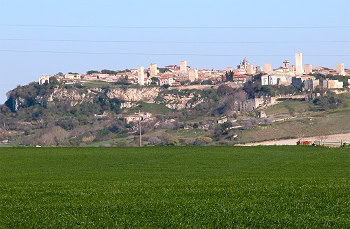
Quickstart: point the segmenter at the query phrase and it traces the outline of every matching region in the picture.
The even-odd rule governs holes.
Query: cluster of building
[[[187,61],[181,61],[180,66],[174,65],[165,66],[164,68],[158,68],[157,64],[151,64],[149,68],[147,69],[141,66],[136,69],[121,71],[115,73],[117,74],[110,74],[94,73],[88,74],[74,73],[70,73],[63,75],[57,75],[53,76],[45,75],[41,76],[39,80],[39,84],[43,84],[49,81],[50,77],[55,77],[60,82],[67,84],[73,84],[79,82],[98,81],[111,82],[111,83],[123,80],[130,84],[145,86],[153,84],[160,86],[166,85],[173,86],[179,86],[183,82],[192,82],[210,80],[213,82],[221,82],[225,71],[209,69],[203,69],[201,70],[192,68],[187,65]]]
[[[345,76],[350,75],[350,71],[346,72],[344,64],[336,64],[336,70],[329,69],[324,67],[318,67],[313,69],[311,64],[307,64],[303,65],[303,58],[302,53],[295,53],[295,65],[290,66],[288,60],[283,61],[283,66],[276,69],[272,69],[271,63],[266,63],[264,67],[263,74],[261,78],[261,83],[263,86],[268,85],[293,85],[299,89],[309,90],[318,87],[325,89],[339,89],[344,87],[344,83],[337,80],[318,80],[311,74],[334,75],[338,75]]]
[[[108,74],[96,73],[86,74],[72,73],[56,75],[56,79],[62,83],[71,84],[78,82],[98,81],[113,82],[123,81],[125,83],[144,86],[151,85],[151,84],[161,86],[165,85],[174,86],[179,86],[184,82],[202,82],[209,79],[212,83],[221,83],[224,79],[227,73],[232,74],[232,84],[241,85],[252,79],[255,74],[261,74],[261,83],[263,86],[268,85],[293,85],[300,89],[308,90],[311,88],[319,87],[327,89],[334,89],[343,88],[344,84],[336,80],[317,80],[311,74],[333,75],[350,76],[350,71],[345,69],[344,64],[337,64],[335,69],[331,69],[324,67],[316,67],[314,70],[311,64],[307,64],[303,65],[303,57],[302,53],[295,53],[295,65],[291,65],[289,60],[283,61],[283,65],[277,68],[273,69],[271,63],[265,63],[263,67],[259,66],[255,67],[248,62],[247,58],[240,62],[236,69],[229,67],[224,71],[219,70],[201,69],[192,68],[187,65],[187,61],[181,61],[179,66],[175,65],[170,65],[163,68],[158,68],[157,64],[152,64],[147,69],[141,66],[136,69],[115,72],[115,74]],[[38,80],[40,84],[47,83],[52,76],[44,75]]]
[[[125,117],[125,120],[127,124],[134,123],[138,123],[139,121],[143,122],[152,121],[153,119],[153,117],[151,113],[145,112],[138,112],[140,113],[136,113],[132,115],[130,115]]]
[[[42,75],[39,79],[39,84],[43,84],[47,82],[48,82],[51,77],[55,77],[59,82],[67,84],[73,84],[77,82],[88,81],[97,81],[112,82],[116,82],[123,78],[129,76],[127,75],[132,75],[132,72],[120,71],[119,73],[115,74],[110,74],[94,73],[90,74],[74,73],[68,73],[64,75],[62,74],[63,75],[58,74],[53,76],[47,75]]]
[[[165,66],[162,73],[158,69],[157,64],[151,64],[149,69],[146,69],[142,66],[138,67],[137,71],[138,75],[137,74],[138,84],[142,86],[147,85],[154,83],[160,86],[167,85],[172,86],[176,86],[181,85],[181,82],[192,82],[208,80],[214,81],[221,82],[224,71],[204,69],[202,70],[192,68],[187,65],[187,61],[181,61],[180,66],[174,65]]]

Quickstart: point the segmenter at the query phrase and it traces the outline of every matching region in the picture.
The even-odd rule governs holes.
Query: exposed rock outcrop
[[[56,88],[58,89],[54,89],[53,93],[47,95],[35,97],[38,103],[42,103],[46,101],[49,104],[55,103],[56,101],[69,103],[71,106],[75,106],[79,104],[86,103],[92,103],[97,93],[91,90],[87,90],[86,92],[82,92],[74,89],[68,89]]]
[[[114,88],[107,92],[107,96],[112,99],[115,98],[126,101],[138,102],[141,101],[149,103],[154,103],[154,102],[160,91],[160,88],[129,88],[125,89],[121,88]]]

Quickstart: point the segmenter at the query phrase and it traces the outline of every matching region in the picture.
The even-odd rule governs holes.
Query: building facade
[[[308,74],[312,74],[313,68],[312,70],[312,65],[310,64],[305,64],[304,69],[304,73],[308,75]]]
[[[198,70],[196,69],[190,69],[189,72],[189,80],[192,82],[197,81],[199,78],[198,74]]]

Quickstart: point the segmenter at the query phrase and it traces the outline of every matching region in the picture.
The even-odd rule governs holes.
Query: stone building
[[[304,67],[304,72],[306,75],[311,74],[312,74],[313,68],[312,70],[312,65],[310,64],[305,64]]]
[[[197,81],[199,77],[198,74],[198,70],[196,69],[190,69],[189,72],[189,80],[192,82]]]
[[[237,67],[237,69],[247,71],[248,69],[249,62],[248,62],[247,58],[244,58],[244,60],[240,62],[240,63]]]

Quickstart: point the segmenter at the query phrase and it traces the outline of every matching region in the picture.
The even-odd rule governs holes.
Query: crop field
[[[174,147],[143,148],[0,148],[0,228],[188,228],[263,228],[267,227],[300,228],[350,228],[350,150],[306,147]]]

